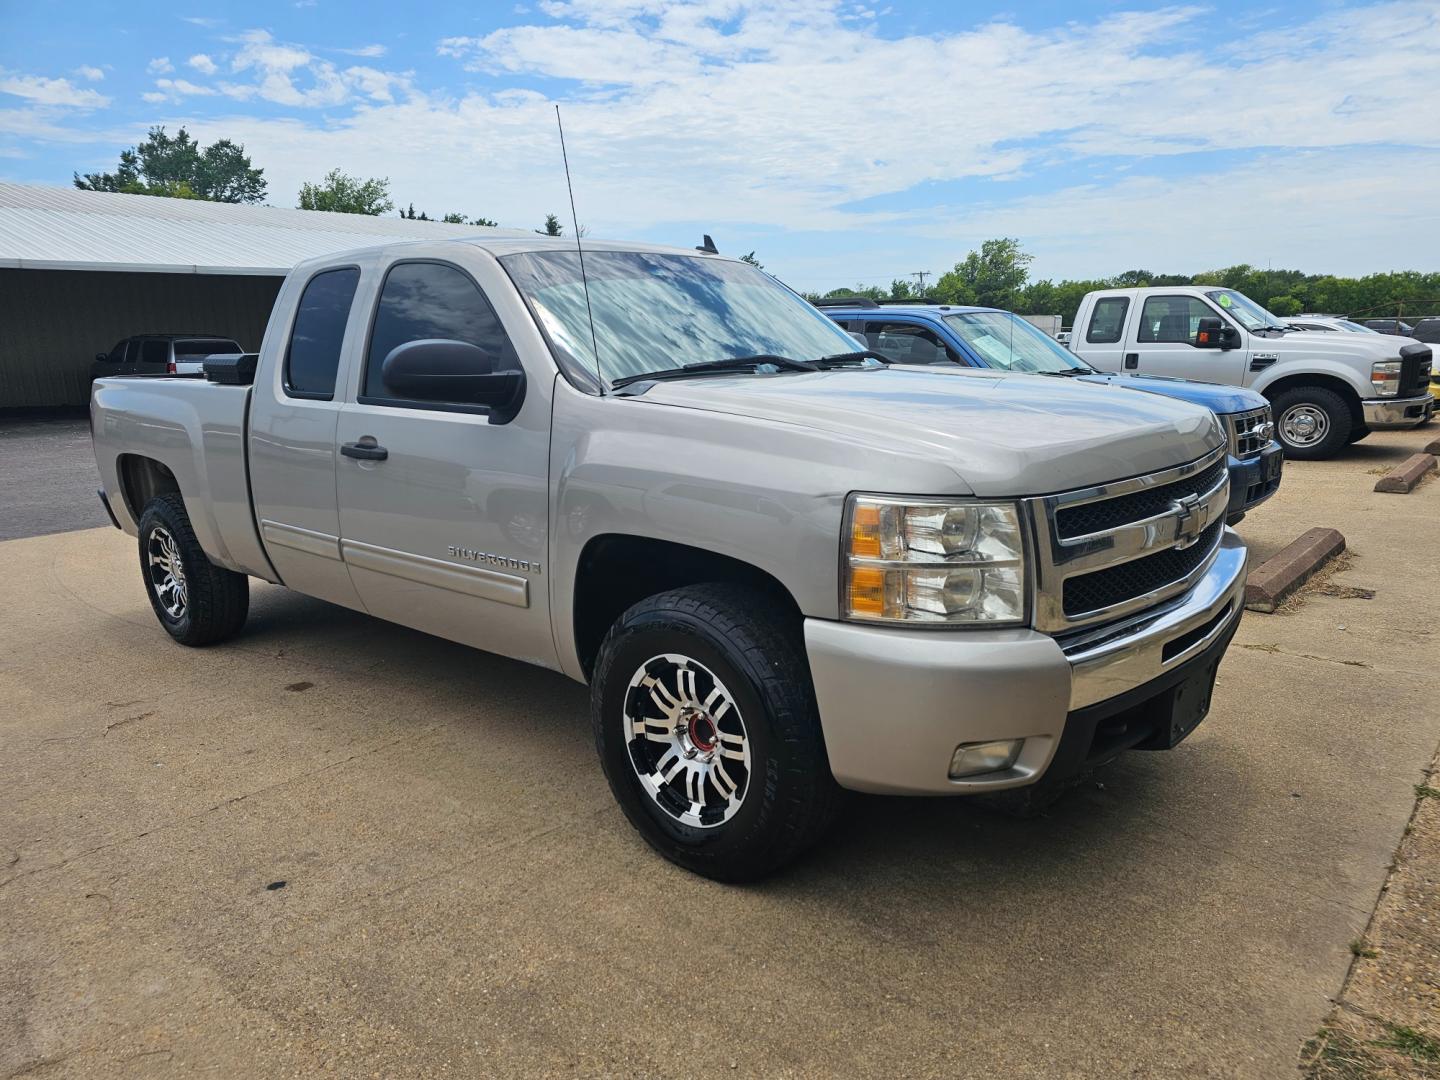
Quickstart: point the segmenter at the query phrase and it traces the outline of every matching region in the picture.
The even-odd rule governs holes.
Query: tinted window
[[[898,363],[913,364],[935,364],[949,361],[951,357],[946,347],[934,332],[917,325],[901,323],[866,322],[865,333],[871,349]]]
[[[288,393],[296,396],[333,397],[343,337],[360,274],[358,268],[344,268],[319,273],[308,282],[301,297],[287,350],[285,364],[285,386]]]
[[[1115,343],[1120,341],[1129,302],[1128,297],[1110,297],[1098,300],[1095,305],[1086,336],[1087,343]]]
[[[176,358],[239,353],[244,352],[237,342],[229,339],[193,339],[174,342],[174,349]]]
[[[117,364],[124,362],[127,341],[122,340],[111,350],[107,357],[107,362]]]
[[[169,348],[169,341],[154,339],[147,339],[142,342],[141,363],[167,365],[170,359]]]
[[[1151,343],[1186,343],[1194,346],[1200,319],[1218,317],[1210,307],[1198,298],[1186,296],[1153,296],[1146,299],[1137,331],[1137,341]]]
[[[379,399],[395,397],[382,384],[382,363],[393,349],[407,342],[424,339],[446,339],[466,342],[478,346],[496,359],[496,370],[514,370],[520,366],[495,313],[473,280],[454,266],[436,263],[401,263],[390,270],[381,293],[368,352],[364,396]]]

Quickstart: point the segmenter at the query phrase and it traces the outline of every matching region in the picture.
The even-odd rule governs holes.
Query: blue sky
[[[799,288],[818,289],[946,269],[987,236],[1018,236],[1041,277],[1102,276],[1133,268],[1189,272],[1239,262],[1348,274],[1398,268],[1440,270],[1440,5],[1430,2],[1240,5],[1056,2],[1009,4],[596,0],[477,4],[299,2],[116,7],[78,0],[63,7],[0,0],[0,179],[66,185],[72,172],[106,169],[154,123],[243,142],[270,184],[267,202],[293,207],[300,183],[333,169],[390,179],[396,201],[438,215],[451,210],[527,227],[567,208],[553,109],[564,113],[580,218],[592,235],[692,244],[708,231],[727,253],[755,250],[769,268]]]

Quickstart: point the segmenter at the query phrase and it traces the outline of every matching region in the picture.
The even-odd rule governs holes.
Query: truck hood
[[[1156,394],[1204,406],[1221,415],[1242,412],[1263,407],[1268,401],[1257,392],[1249,389],[1169,377],[1139,374],[1133,375],[1098,372],[1093,374],[1076,377],[1080,382],[1095,383]]]
[[[819,373],[710,377],[654,383],[637,398],[645,403],[736,415],[809,428],[884,451],[901,450],[949,465],[974,495],[1003,497],[1043,494],[1101,484],[1178,465],[1196,459],[1225,441],[1211,410],[1153,394],[1115,394],[1111,388],[1043,376],[897,365],[883,369],[844,369]],[[891,490],[907,491],[905,476],[895,476]]]
[[[1274,352],[1282,360],[1298,357],[1311,357],[1341,362],[1361,360],[1367,362],[1399,358],[1401,348],[1411,343],[1410,339],[1387,335],[1334,332],[1293,331],[1282,334],[1276,333],[1266,336],[1252,335],[1250,346],[1252,352]]]

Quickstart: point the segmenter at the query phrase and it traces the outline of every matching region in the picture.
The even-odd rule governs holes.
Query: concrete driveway
[[[625,824],[596,765],[584,688],[559,677],[257,584],[248,632],[233,644],[191,652],[169,643],[146,606],[132,541],[109,528],[0,543],[0,1010],[0,1077],[239,1075],[817,1075],[1043,1077],[1286,1076],[1339,988],[1440,733],[1434,691],[1440,619],[1440,480],[1408,496],[1373,495],[1370,472],[1420,447],[1429,432],[1374,436],[1339,462],[1289,465],[1282,494],[1240,527],[1262,558],[1315,523],[1341,528],[1355,559],[1332,583],[1375,590],[1369,601],[1316,592],[1277,616],[1248,615],[1222,668],[1211,717],[1175,752],[1130,755],[1036,821],[1014,821],[957,800],[857,799],[816,856],[761,886],[726,887],[690,876],[655,857]]]

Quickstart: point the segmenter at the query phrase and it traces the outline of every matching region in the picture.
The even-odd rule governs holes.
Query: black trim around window
[[[489,416],[493,410],[491,406],[421,401],[368,395],[363,392],[367,384],[371,349],[378,314],[384,295],[385,286],[391,273],[399,266],[422,264],[437,265],[456,270],[470,281],[495,320],[512,352],[516,352],[516,370],[523,370],[509,333],[485,290],[468,270],[452,262],[433,258],[400,259],[387,266],[376,294],[369,316],[356,399],[357,404],[420,410],[428,410]]]
[[[1089,324],[1086,329],[1085,342],[1095,344],[1119,344],[1123,339],[1131,298],[1127,296],[1105,296],[1097,299],[1091,310]],[[1117,302],[1121,304],[1120,314],[1114,337],[1094,337],[1096,315],[1101,304]]]
[[[343,354],[345,335],[348,330],[360,282],[363,278],[363,269],[357,264],[343,264],[320,268],[306,280],[297,298],[286,336],[286,342],[281,375],[282,389],[286,397],[299,400],[333,401]],[[290,360],[295,328],[305,295],[312,283],[322,275],[351,269],[357,274],[355,291],[351,295],[350,309],[347,313],[336,360],[335,380],[329,393],[294,389],[290,384]]]

